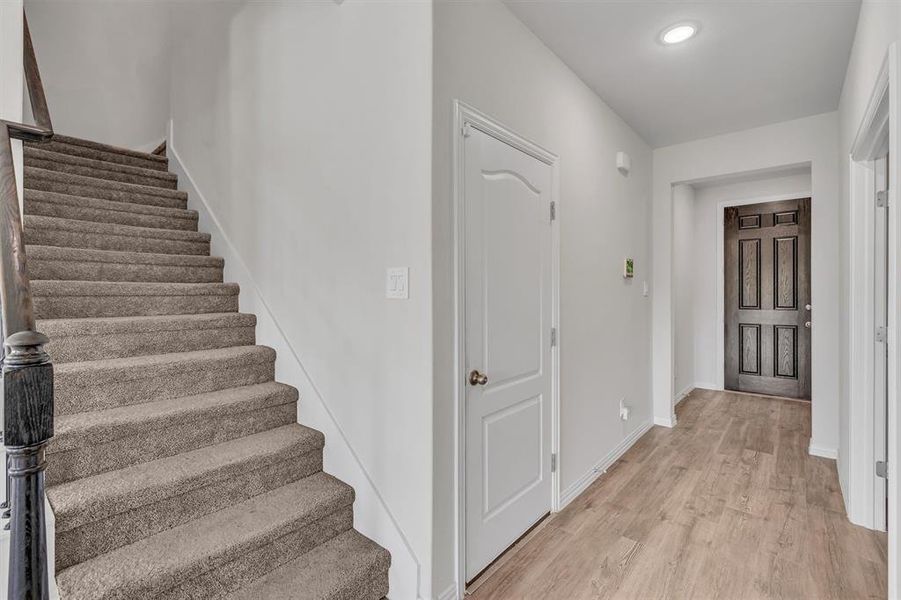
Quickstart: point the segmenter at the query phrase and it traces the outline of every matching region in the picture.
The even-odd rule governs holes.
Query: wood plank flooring
[[[654,598],[738,599],[743,598],[833,599],[886,598],[886,535],[852,525],[846,519],[834,461],[809,456],[810,409],[807,403],[697,389],[677,407],[678,425],[675,429],[653,427],[610,470],[526,542],[471,594],[471,600]]]

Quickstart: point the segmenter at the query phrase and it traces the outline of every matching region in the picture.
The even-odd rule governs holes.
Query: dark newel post
[[[32,331],[21,331],[9,336],[6,341],[6,354],[3,365],[5,414],[4,419],[4,435],[9,459],[11,519],[8,600],[47,600],[49,596],[44,489],[45,448],[53,433],[53,367],[43,347],[48,341],[45,335]]]

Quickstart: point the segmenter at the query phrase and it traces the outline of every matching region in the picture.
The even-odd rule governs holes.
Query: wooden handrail
[[[49,142],[53,136],[52,123],[26,18],[23,30],[23,51],[25,79],[36,125],[0,121],[0,229],[3,235],[0,250],[0,299],[4,348],[2,368],[3,384],[3,440],[7,453],[8,484],[6,506],[9,515],[10,537],[8,599],[13,600],[46,600],[49,596],[44,495],[45,447],[53,435],[53,367],[44,347],[49,340],[35,329],[35,319],[12,150],[11,139],[39,142]]]
[[[0,127],[0,159],[0,223],[6,239],[0,263],[0,303],[2,307],[2,317],[4,340],[16,332],[34,330],[35,324],[26,259],[11,143],[11,138],[39,142],[49,141],[53,136],[52,124],[27,20],[24,19],[23,35],[24,39],[24,67],[26,83],[36,124],[32,125],[3,121]]]

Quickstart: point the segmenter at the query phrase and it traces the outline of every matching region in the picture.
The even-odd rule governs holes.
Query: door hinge
[[[557,455],[556,453],[552,453],[551,458],[551,472],[556,472],[557,468]]]
[[[878,343],[885,343],[887,340],[887,328],[884,326],[877,326],[875,334],[875,341]]]
[[[464,122],[461,128],[462,137],[467,138],[470,136],[471,132],[471,124],[468,122]]]
[[[876,475],[881,478],[886,479],[888,478],[887,465],[887,461],[876,461]]]
[[[556,202],[551,200],[550,205],[550,221],[552,221],[556,220]]]
[[[551,329],[551,347],[556,347],[557,345],[557,330],[555,327]]]
[[[876,207],[883,208],[888,206],[888,199],[887,190],[881,190],[876,193]]]

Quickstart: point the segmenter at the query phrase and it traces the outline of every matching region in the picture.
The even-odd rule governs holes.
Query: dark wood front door
[[[811,313],[810,308],[810,198],[725,208],[724,218],[725,252],[725,389],[810,400]]]

